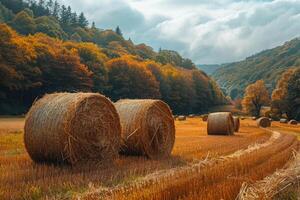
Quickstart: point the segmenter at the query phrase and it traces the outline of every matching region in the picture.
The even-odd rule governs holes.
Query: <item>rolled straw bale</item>
[[[203,115],[202,117],[202,121],[206,122],[208,119],[208,115]]]
[[[297,125],[299,123],[295,120],[290,120],[289,123],[291,125]]]
[[[259,127],[263,127],[264,128],[272,126],[271,125],[271,120],[270,122],[269,118],[265,117],[260,117],[260,118],[256,120],[258,128]]]
[[[149,100],[121,100],[115,103],[115,105],[120,117],[122,129],[122,138],[124,143],[121,148],[121,153],[129,155],[144,155],[150,158],[159,158],[169,156],[173,148],[175,140],[175,129],[174,120],[172,116],[172,113],[168,105],[163,102],[159,100]]]
[[[237,132],[239,131],[240,125],[240,118],[238,117],[233,117],[234,123],[234,131]]]
[[[207,131],[209,135],[233,135],[234,131],[234,123],[232,115],[230,112],[218,112],[216,113],[212,113],[208,115],[208,118]]]
[[[284,118],[281,118],[280,121],[280,123],[288,123],[288,120]]]
[[[245,120],[245,117],[240,117],[241,120]]]
[[[24,131],[25,129],[24,140],[26,149],[32,159],[37,162],[44,162],[65,163],[74,164],[78,162],[89,160],[100,161],[113,159],[118,156],[118,152],[120,147],[121,137],[121,126],[119,117],[115,108],[111,101],[105,97],[97,93],[55,93],[46,95],[42,98],[34,103],[26,117]]]
[[[179,117],[178,115],[178,120],[181,121],[185,121],[186,120],[186,116],[182,115],[180,115]]]
[[[191,114],[187,117],[192,118],[196,117],[195,116],[195,114]]]
[[[257,117],[252,117],[252,120],[257,120]]]

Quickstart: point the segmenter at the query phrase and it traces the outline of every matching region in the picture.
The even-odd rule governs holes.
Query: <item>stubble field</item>
[[[151,160],[141,157],[120,156],[114,163],[87,163],[76,167],[66,166],[43,165],[33,163],[26,152],[23,142],[23,118],[0,118],[0,199],[222,199],[234,199],[237,195],[244,182],[251,183],[260,180],[286,165],[292,159],[292,152],[298,150],[299,144],[295,135],[300,135],[299,126],[283,125],[275,122],[270,130],[266,130],[257,128],[255,122],[249,119],[242,120],[240,132],[233,136],[207,136],[206,123],[199,118],[190,118],[186,121],[176,121],[176,140],[171,158],[160,160]]]

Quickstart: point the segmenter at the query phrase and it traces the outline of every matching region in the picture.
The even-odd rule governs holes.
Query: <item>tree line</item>
[[[120,53],[120,56],[114,57],[109,57],[109,54],[98,45],[88,42],[78,42],[69,40],[65,41],[41,33],[25,36],[17,34],[12,28],[5,24],[0,24],[0,73],[1,77],[0,84],[0,108],[1,114],[19,114],[27,111],[35,99],[45,94],[60,91],[67,91],[71,92],[82,91],[90,91],[103,93],[115,101],[122,98],[158,98],[167,102],[171,107],[175,113],[198,113],[206,111],[208,107],[226,102],[225,98],[215,82],[204,73],[196,69],[187,69],[175,66],[169,63],[163,64],[150,59],[145,59],[138,55],[126,54]]]
[[[271,105],[270,111],[266,112],[264,115],[278,121],[281,118],[294,119],[300,121],[300,67],[293,67],[284,72],[281,77],[278,81],[276,87],[270,96],[263,80],[259,80],[254,83],[249,85],[245,90],[245,94],[242,101],[242,105],[245,111],[250,114],[257,117],[261,114],[260,112],[262,107],[266,105]]]

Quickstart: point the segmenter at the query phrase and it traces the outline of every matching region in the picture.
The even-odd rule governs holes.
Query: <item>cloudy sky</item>
[[[62,4],[69,5],[78,12],[83,11],[90,21],[95,21],[97,28],[113,29],[119,25],[126,39],[130,37],[135,43],[145,43],[151,46],[156,50],[160,47],[163,49],[170,49],[178,51],[184,56],[190,58],[196,63],[206,64],[232,62],[243,59],[253,54],[265,49],[277,46],[293,38],[300,36],[300,0],[191,0],[59,0]]]

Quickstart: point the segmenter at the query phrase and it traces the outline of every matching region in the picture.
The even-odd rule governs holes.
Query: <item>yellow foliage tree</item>
[[[242,103],[243,109],[248,113],[257,117],[260,115],[260,111],[262,107],[263,106],[269,104],[270,100],[269,94],[263,80],[259,80],[253,84],[250,84],[245,90],[244,99],[243,97]]]

